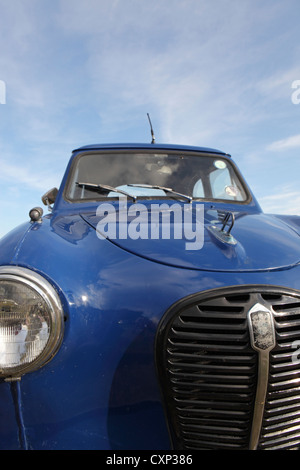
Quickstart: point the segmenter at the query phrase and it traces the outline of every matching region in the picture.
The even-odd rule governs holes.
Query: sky
[[[300,215],[300,55],[299,0],[163,0],[33,0],[0,0],[0,237],[19,224],[29,220],[28,213],[33,206],[42,206],[41,197],[48,189],[59,186],[73,149],[86,144],[129,142],[151,142],[147,112],[151,117],[157,142],[218,148],[231,154],[265,212]]]

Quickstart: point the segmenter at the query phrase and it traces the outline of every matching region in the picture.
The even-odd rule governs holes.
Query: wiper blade
[[[145,188],[156,189],[162,190],[173,194],[186,199],[190,201],[188,202],[192,202],[193,198],[192,197],[175,191],[171,188],[169,188],[157,185],[141,184],[128,184],[128,186]]]
[[[120,193],[126,196],[132,198],[136,203],[137,197],[120,189],[112,187],[112,186],[101,184],[97,184],[81,182],[76,182],[77,186],[84,187],[88,189],[100,192],[104,191],[109,192],[113,192]]]

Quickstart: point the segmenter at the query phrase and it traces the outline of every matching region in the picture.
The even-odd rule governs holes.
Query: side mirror
[[[44,205],[48,206],[48,209],[51,210],[51,204],[54,204],[55,201],[58,193],[58,189],[56,188],[52,188],[52,189],[46,192],[42,197],[42,201],[44,204]]]

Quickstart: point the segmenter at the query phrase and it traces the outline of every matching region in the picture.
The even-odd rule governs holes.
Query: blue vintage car
[[[300,239],[300,218],[264,214],[229,154],[213,149],[152,143],[146,144],[92,145],[74,150],[59,190],[49,190],[42,199],[49,209],[45,215],[40,207],[31,209],[29,220],[3,238],[0,246],[0,449],[21,449],[185,450],[210,449],[294,449],[300,446]]]

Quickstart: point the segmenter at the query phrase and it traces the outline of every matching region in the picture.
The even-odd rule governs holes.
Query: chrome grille
[[[295,347],[300,339],[300,299],[284,295],[280,295],[276,299],[276,295],[270,298],[273,307],[277,338],[277,346],[270,354],[270,367],[269,388],[267,396],[263,426],[261,435],[260,448],[275,449],[298,449],[300,445],[300,364],[298,363],[300,356],[297,359],[297,350],[300,346],[300,343]]]
[[[179,449],[248,449],[253,422],[253,414],[258,378],[258,353],[251,347],[247,317],[247,313],[256,302],[264,303],[271,309],[275,321],[277,344],[270,353],[269,380],[265,409],[258,449],[282,449],[298,448],[300,444],[300,365],[291,361],[295,354],[295,340],[300,340],[300,293],[284,289],[254,286],[213,291],[193,296],[180,302],[166,313],[158,331],[156,350],[157,367],[165,402],[174,448]]]

